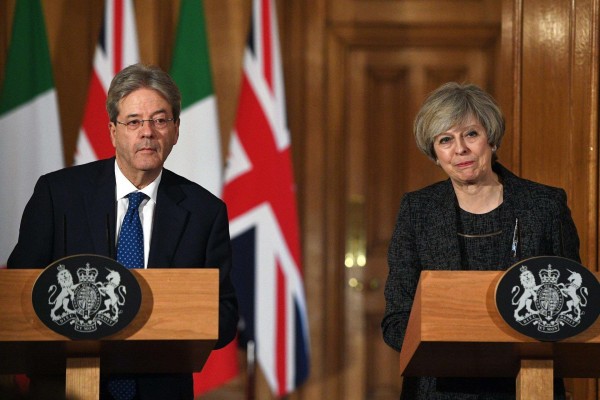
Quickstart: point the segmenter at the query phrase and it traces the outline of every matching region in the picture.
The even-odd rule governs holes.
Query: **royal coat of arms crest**
[[[120,273],[107,268],[108,273],[105,278],[105,282],[95,282],[99,273],[97,268],[91,268],[88,262],[85,267],[76,269],[79,283],[75,283],[69,270],[62,264],[57,267],[58,271],[57,276],[58,286],[54,284],[50,286],[48,303],[54,307],[50,312],[52,320],[60,325],[70,322],[74,325],[75,331],[95,331],[98,324],[104,323],[113,327],[118,320],[120,312],[119,307],[125,305],[126,299],[126,287],[120,284]],[[57,315],[58,311],[62,311],[61,315]]]
[[[496,301],[499,312],[508,324],[523,333],[541,340],[560,340],[574,335],[584,330],[594,322],[599,315],[600,285],[596,277],[587,269],[574,261],[559,257],[535,257],[518,263],[506,272],[498,284],[496,291]]]
[[[516,307],[514,311],[515,321],[523,325],[535,322],[538,329],[543,332],[555,332],[559,330],[562,322],[574,327],[580,324],[583,310],[587,305],[588,288],[582,285],[582,274],[567,269],[570,273],[566,284],[559,281],[560,273],[549,264],[547,268],[539,271],[540,284],[537,284],[535,276],[528,269],[526,265],[521,266],[520,285],[515,285],[512,290],[513,295],[512,304]],[[563,309],[566,302],[567,308]]]
[[[50,328],[69,337],[80,338],[93,338],[116,332],[129,322],[139,309],[141,298],[141,292],[138,284],[131,272],[114,260],[98,256],[84,255],[69,257],[58,261],[45,269],[34,287],[34,308],[39,317]]]

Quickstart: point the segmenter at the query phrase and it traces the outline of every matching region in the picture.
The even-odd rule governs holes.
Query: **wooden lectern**
[[[99,397],[100,369],[104,373],[182,373],[200,371],[214,346],[218,337],[218,300],[219,274],[217,269],[186,268],[182,269],[167,268],[160,269],[132,270],[141,287],[142,303],[138,314],[130,324],[116,334],[100,340],[71,340],[47,328],[36,315],[32,305],[31,294],[34,283],[41,271],[36,269],[0,270],[0,303],[3,309],[0,313],[0,374],[45,373],[66,373],[66,393],[68,398],[95,399]]]
[[[502,319],[495,306],[495,288],[503,273],[494,271],[422,271],[400,357],[400,373],[405,376],[469,377],[517,377],[517,400],[553,399],[553,377],[591,378],[600,376],[600,322],[596,321],[588,330],[574,337],[558,342],[541,342],[516,332]]]

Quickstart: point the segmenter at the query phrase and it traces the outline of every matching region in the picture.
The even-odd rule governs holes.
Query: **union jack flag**
[[[129,65],[139,62],[139,54],[137,34],[133,4],[131,0],[105,0],[104,21],[95,52],[93,70],[91,75],[83,121],[80,130],[75,157],[75,164],[82,164],[100,159],[110,158],[115,154],[107,129],[109,120],[105,108],[106,97],[111,80],[120,70]]]
[[[237,116],[231,139],[225,177],[224,199],[228,205],[233,250],[234,276],[242,321],[239,339],[242,343],[252,340],[255,344],[257,360],[273,393],[280,396],[292,391],[307,378],[309,370],[309,348],[307,310],[303,282],[294,180],[291,161],[290,136],[286,121],[285,97],[275,8],[273,0],[254,0],[250,34],[244,57],[242,84]]]

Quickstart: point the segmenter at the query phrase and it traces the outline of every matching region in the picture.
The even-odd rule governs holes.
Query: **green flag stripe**
[[[213,94],[208,46],[207,42],[203,2],[199,0],[182,0],[180,10],[179,21],[177,30],[171,70],[171,75],[179,87],[182,94],[182,110],[208,96]]]
[[[42,8],[39,0],[18,0],[16,4],[11,41],[8,54],[3,86],[0,95],[0,115],[5,113],[29,101],[37,95],[53,88],[52,70],[46,36],[46,32]]]

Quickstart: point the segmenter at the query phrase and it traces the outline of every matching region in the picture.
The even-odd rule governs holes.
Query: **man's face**
[[[134,130],[130,130],[128,126],[124,125],[133,120],[166,119],[173,118],[171,105],[156,91],[145,87],[134,91],[120,101],[117,119],[118,123],[109,123],[111,140],[116,152],[117,163],[126,177],[135,184],[141,183],[136,177],[147,176],[152,180],[157,177],[173,147],[177,143],[179,132],[179,121],[168,121],[165,127],[161,128],[155,127],[152,121],[144,121],[143,125]],[[144,185],[151,183],[145,181]]]

